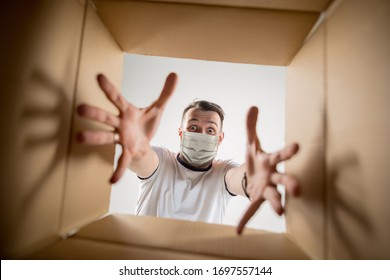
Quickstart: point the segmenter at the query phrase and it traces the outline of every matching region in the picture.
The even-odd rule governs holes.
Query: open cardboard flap
[[[123,51],[136,54],[230,62],[272,65],[287,65],[298,51],[307,35],[319,17],[320,11],[288,10],[287,0],[275,9],[261,8],[265,1],[261,1],[256,5],[240,7],[237,3],[243,1],[216,1],[219,5],[210,5],[205,3],[208,1],[177,1],[173,3],[166,1],[118,1],[94,0],[97,12]],[[234,2],[237,6],[229,6]],[[313,1],[299,1],[308,3]]]
[[[240,237],[235,231],[235,227],[229,226],[160,218],[144,216],[137,216],[117,214],[107,216],[82,228],[71,237],[48,248],[32,258],[103,259],[111,258],[115,259],[128,258],[161,258],[168,259],[173,258],[184,259],[191,258],[212,259],[216,258],[221,259],[309,259],[284,233],[275,233],[246,228]],[[139,251],[148,252],[152,254],[138,255]],[[124,252],[125,248],[131,251]]]

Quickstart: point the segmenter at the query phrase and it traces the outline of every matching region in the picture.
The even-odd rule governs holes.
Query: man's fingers
[[[264,192],[263,197],[265,199],[269,201],[271,205],[274,210],[278,215],[282,215],[284,211],[282,204],[281,198],[281,194],[278,191],[276,187],[277,186],[267,186]]]
[[[239,223],[236,229],[237,234],[241,234],[245,226],[251,218],[256,212],[264,200],[262,199],[258,199],[250,204],[250,205],[244,214]]]
[[[103,74],[99,74],[97,77],[98,82],[100,87],[104,92],[109,100],[118,108],[120,112],[124,112],[129,104],[123,96],[118,92],[114,86]]]
[[[249,144],[254,143],[255,143],[256,147],[256,151],[263,152],[259,139],[257,135],[256,127],[257,125],[258,112],[258,108],[256,107],[251,107],[248,112],[247,115],[247,123],[246,121],[247,127],[247,140]]]
[[[253,160],[253,164],[258,166],[253,167],[254,171],[252,173],[249,168],[250,166],[248,163],[252,162],[247,160],[248,184],[248,188],[250,191],[250,196],[253,201],[244,214],[239,223],[237,227],[237,233],[241,234],[245,226],[250,219],[255,213],[258,209],[264,200],[263,197],[263,193],[270,182],[269,173],[269,169],[270,167],[265,154],[254,151],[255,147],[255,143],[252,143],[249,148],[249,152],[251,160]],[[259,168],[262,168],[260,173]]]
[[[128,166],[131,160],[131,156],[129,152],[128,151],[124,149],[121,155],[118,160],[118,164],[116,169],[110,180],[110,183],[114,184],[115,183],[122,177]]]
[[[113,132],[105,131],[82,131],[77,134],[77,138],[78,142],[89,145],[103,145],[112,144],[116,142],[115,135]]]
[[[89,119],[103,123],[111,126],[115,128],[119,128],[120,122],[119,118],[110,113],[106,112],[106,111],[96,107],[84,104],[83,104],[79,106],[78,105],[77,110],[78,114],[83,117]]]
[[[172,95],[176,87],[178,77],[176,73],[170,73],[167,77],[162,91],[159,97],[155,103],[154,105],[158,108],[160,108],[164,107],[167,102]]]
[[[287,160],[294,156],[298,151],[299,150],[299,146],[297,143],[293,143],[286,146],[286,147],[279,151],[272,154],[271,153],[270,159],[270,163],[271,165],[275,165],[280,162]]]
[[[254,164],[255,166],[256,152],[255,144],[253,143],[247,145],[246,158],[247,169],[247,173],[249,176],[253,174],[255,169]]]
[[[247,122],[246,120],[247,128],[247,139],[249,144],[255,143],[257,136],[256,128],[257,122],[258,112],[258,108],[256,107],[251,107],[248,112],[247,115]]]
[[[286,192],[292,195],[296,196],[300,194],[300,190],[299,181],[293,176],[289,174],[282,174],[275,172],[271,175],[271,182],[274,184],[280,184],[285,186]]]

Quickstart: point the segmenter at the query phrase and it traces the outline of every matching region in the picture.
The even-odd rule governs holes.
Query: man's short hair
[[[195,100],[187,106],[184,110],[182,116],[182,124],[186,114],[189,110],[193,108],[202,110],[203,111],[213,111],[217,113],[218,113],[219,116],[221,121],[221,129],[222,129],[224,118],[224,112],[222,108],[219,105],[209,101],[203,100]]]

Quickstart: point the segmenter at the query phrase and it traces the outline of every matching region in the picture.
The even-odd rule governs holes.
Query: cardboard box
[[[390,232],[388,175],[390,132],[388,106],[390,99],[388,82],[390,39],[388,35],[390,4],[385,0],[363,1],[297,0],[266,1],[203,0],[143,1],[74,0],[60,1],[9,1],[1,11],[2,38],[7,38],[7,44],[1,44],[1,78],[4,91],[0,98],[0,119],[4,132],[0,142],[1,213],[0,234],[2,259],[314,259],[390,259]],[[234,227],[129,215],[106,215],[108,210],[114,147],[86,147],[75,143],[75,135],[82,128],[94,129],[98,125],[75,116],[75,107],[83,101],[116,112],[98,88],[95,78],[97,73],[103,72],[120,88],[124,52],[198,59],[287,66],[286,142],[297,141],[301,144],[301,153],[287,165],[285,170],[298,176],[302,183],[303,195],[299,198],[287,198],[286,208],[287,232],[283,234],[247,229],[243,236],[236,236]]]

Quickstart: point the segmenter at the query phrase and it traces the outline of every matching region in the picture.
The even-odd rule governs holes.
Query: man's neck
[[[177,157],[178,161],[185,167],[194,171],[208,171],[212,166],[212,161],[211,163],[207,163],[201,166],[194,166],[187,161],[184,156],[180,153],[179,153]]]

